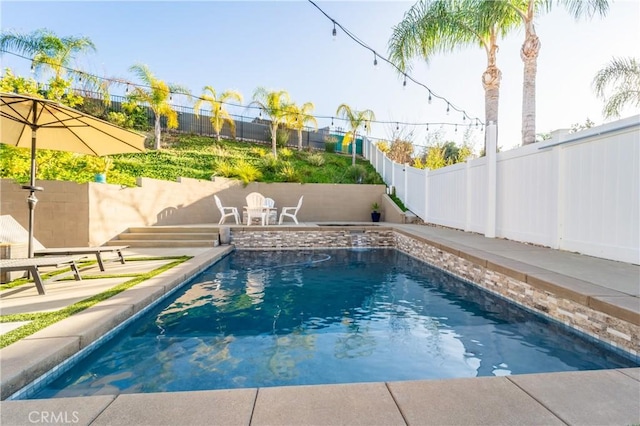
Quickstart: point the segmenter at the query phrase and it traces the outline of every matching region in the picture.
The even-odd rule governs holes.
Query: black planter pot
[[[371,217],[373,222],[378,222],[380,221],[381,213],[379,212],[375,212],[375,211],[371,213]]]

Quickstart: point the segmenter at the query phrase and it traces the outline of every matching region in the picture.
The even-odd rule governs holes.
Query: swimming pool
[[[39,398],[118,393],[156,392],[289,385],[450,378],[627,367],[637,366],[633,362],[575,334],[562,326],[533,314],[393,249],[361,249],[357,250],[273,251],[236,251],[201,274],[190,284],[152,310],[34,397]]]

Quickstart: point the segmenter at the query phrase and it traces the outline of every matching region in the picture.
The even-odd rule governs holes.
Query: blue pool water
[[[34,398],[124,393],[154,392],[290,385],[451,378],[614,368],[636,366],[632,361],[571,333],[563,327],[528,312],[395,250],[389,249],[272,252],[236,251],[198,276],[194,282],[151,311],[39,393]]]

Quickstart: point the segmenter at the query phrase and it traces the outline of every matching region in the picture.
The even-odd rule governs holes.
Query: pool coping
[[[59,322],[14,344],[0,350],[2,400],[10,395],[85,347],[105,332],[133,315],[194,274],[209,266],[234,248],[228,246],[222,250],[212,250],[201,254],[178,266],[65,320]],[[439,249],[488,268],[494,268],[506,275],[543,288],[566,293],[568,297],[587,303],[594,309],[603,309],[613,314],[617,314],[638,323],[639,313],[616,300],[615,293],[611,293],[614,300],[610,302],[582,293],[576,289],[576,285],[589,283],[479,250],[418,235],[409,231],[391,226],[377,225],[376,230],[391,230],[421,241]],[[319,230],[323,226],[303,226],[277,227],[279,231]],[[623,374],[636,380],[640,391],[640,369],[623,369]],[[349,231],[372,229],[366,225],[358,226],[352,225],[344,228]],[[28,401],[2,401],[2,412],[14,404]],[[111,396],[110,404],[127,395]],[[258,231],[261,227],[242,227],[243,231],[249,229]],[[326,226],[334,232],[339,226]],[[559,373],[543,373],[552,377]],[[272,231],[275,227],[265,227]],[[318,385],[332,387],[338,385]],[[506,379],[512,382],[519,380]]]

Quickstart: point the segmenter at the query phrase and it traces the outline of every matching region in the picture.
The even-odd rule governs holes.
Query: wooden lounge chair
[[[38,257],[41,256],[47,256],[56,255],[54,256],[66,255],[95,254],[101,271],[105,271],[101,253],[117,253],[119,259],[122,264],[125,264],[125,260],[121,250],[127,249],[130,246],[126,245],[124,246],[110,246],[88,247],[71,247],[51,248],[36,250],[34,251],[34,255]]]
[[[77,256],[53,256],[30,258],[0,259],[0,269],[7,272],[14,271],[28,271],[33,278],[39,294],[42,295],[46,294],[44,284],[39,269],[41,267],[70,267],[74,274],[75,279],[80,282],[81,278],[79,271],[75,262],[86,257],[86,256],[75,255]]]

